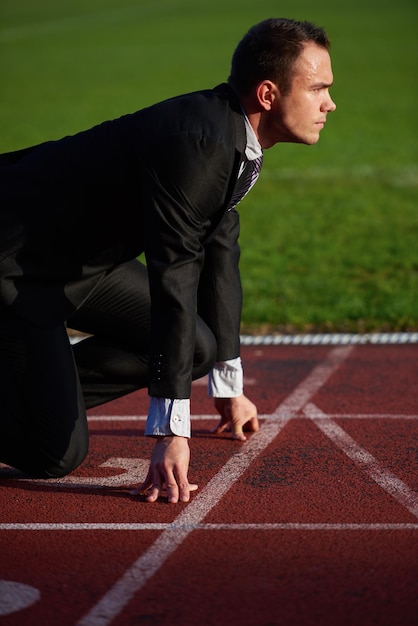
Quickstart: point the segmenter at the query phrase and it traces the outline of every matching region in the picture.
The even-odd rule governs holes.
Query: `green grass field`
[[[242,275],[244,290],[243,332],[255,332],[413,330],[418,330],[418,194],[417,115],[418,5],[416,0],[333,0],[284,0],[280,3],[267,0],[82,0],[0,0],[1,85],[0,96],[0,151],[7,151],[70,134],[176,94],[212,86],[227,79],[231,55],[239,39],[253,23],[274,15],[311,20],[325,27],[331,39],[335,83],[331,94],[338,105],[316,146],[278,145],[266,152],[261,180],[240,206],[241,219]]]

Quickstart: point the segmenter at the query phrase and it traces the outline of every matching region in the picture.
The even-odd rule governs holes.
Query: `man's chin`
[[[319,141],[320,135],[319,130],[317,133],[305,134],[307,135],[299,136],[294,135],[290,137],[289,136],[288,142],[303,144],[308,145],[313,145],[317,143]]]
[[[305,143],[307,145],[313,145],[319,142],[320,137],[319,132],[317,135],[307,138],[302,142]]]

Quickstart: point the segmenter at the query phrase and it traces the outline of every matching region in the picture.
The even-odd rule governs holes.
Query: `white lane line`
[[[329,378],[339,367],[341,363],[345,360],[353,350],[353,346],[336,347],[331,351],[325,361],[317,365],[302,383],[295,388],[295,389],[278,408],[275,413],[279,416],[284,416],[295,413],[303,408],[307,402],[309,402],[315,394],[325,383]]]
[[[327,418],[340,419],[354,419],[369,420],[382,419],[405,420],[418,420],[418,415],[402,414],[356,414],[327,414]],[[304,417],[303,415],[299,417]]]
[[[391,414],[387,413],[377,414],[372,413],[364,414],[339,414],[334,413],[327,416],[336,419],[375,419],[418,420],[418,415],[404,414]],[[147,417],[146,415],[96,415],[92,416],[88,416],[88,422],[113,422],[146,421]],[[193,414],[191,417],[192,421],[219,421],[219,415],[213,414]],[[275,414],[260,414],[258,419],[263,420],[273,418]],[[306,415],[295,415],[293,419],[306,419]]]
[[[145,422],[147,418],[147,415],[92,415],[87,417],[88,422],[118,422],[141,421]],[[215,414],[202,414],[198,415],[192,415],[191,417],[192,421],[196,420],[198,421],[215,420],[219,421],[220,416]]]
[[[379,485],[383,489],[394,498],[413,515],[418,519],[418,494],[408,487],[403,481],[383,467],[375,457],[363,448],[347,433],[337,424],[318,408],[314,404],[310,403],[304,408],[304,412],[331,441],[338,447]]]
[[[61,478],[41,480],[41,479],[25,478],[24,474],[14,468],[0,464],[0,478],[5,477],[12,478],[24,483],[32,483],[38,487],[40,485],[51,488],[55,487],[73,489],[102,489],[106,487],[120,487],[131,486],[137,484],[145,479],[149,466],[149,459],[112,457],[98,466],[101,468],[112,468],[118,470],[126,470],[122,473],[118,473],[110,476],[84,476],[84,477],[69,475]]]
[[[272,530],[306,530],[317,531],[328,530],[332,531],[355,530],[418,530],[418,523],[290,523],[246,523],[238,524],[216,523],[198,523],[190,525],[181,525],[184,529],[204,531],[225,530],[237,531],[242,530],[252,531],[257,530],[267,531]],[[9,531],[105,531],[146,531],[165,530],[173,528],[173,523],[151,523],[32,523],[6,523],[0,524],[0,530]],[[174,528],[178,529],[178,524]]]
[[[41,597],[40,591],[32,586],[15,581],[4,580],[0,580],[0,616],[5,616],[20,611],[29,607],[39,601]]]
[[[77,626],[106,626],[116,617],[183,541],[220,500],[245,471],[253,460],[266,448],[288,422],[296,411],[300,410],[322,386],[350,354],[352,347],[335,348],[331,351],[325,361],[316,366],[306,379],[300,383],[269,419],[262,424],[260,430],[252,436],[242,447],[240,452],[231,457],[223,467],[177,517],[170,527],[163,532],[89,612],[78,622]],[[283,417],[280,421],[274,417]]]
[[[263,425],[258,433],[254,434],[242,447],[240,452],[231,457],[200,493],[188,505],[154,542],[125,573],[91,610],[78,622],[78,626],[104,626],[110,623],[121,611],[133,597],[160,568],[166,560],[188,536],[193,531],[195,527],[219,501],[238,479],[252,461],[272,440],[288,420],[283,420],[279,422],[271,423],[269,428]]]

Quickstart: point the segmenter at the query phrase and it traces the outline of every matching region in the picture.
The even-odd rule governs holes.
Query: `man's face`
[[[332,100],[329,91],[333,81],[330,56],[327,50],[311,42],[306,44],[294,67],[294,74],[290,91],[287,95],[282,95],[279,88],[278,93],[272,104],[267,124],[272,145],[278,141],[311,144],[315,144],[319,139],[319,134],[326,121],[327,113],[335,110],[336,106]]]

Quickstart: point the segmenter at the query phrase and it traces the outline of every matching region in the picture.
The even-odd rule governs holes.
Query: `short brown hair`
[[[228,82],[238,94],[246,95],[258,84],[264,80],[270,80],[279,86],[284,95],[290,91],[293,75],[294,63],[299,56],[305,43],[312,42],[329,50],[330,42],[327,35],[323,29],[307,21],[297,21],[285,18],[269,18],[253,26],[239,43],[233,55],[230,74]]]

